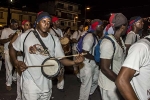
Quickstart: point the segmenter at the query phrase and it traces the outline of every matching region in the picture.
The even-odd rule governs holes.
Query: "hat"
[[[112,14],[111,18],[112,16],[111,20],[112,20],[111,24],[113,24],[113,27],[119,27],[120,26],[128,23],[127,18],[121,13],[114,13],[114,15]],[[112,17],[113,16],[115,17]]]
[[[40,11],[37,15],[36,23],[40,21],[44,18],[50,18],[50,15],[46,12],[41,11],[41,13]]]
[[[26,22],[30,22],[27,20],[23,20],[22,23],[23,26]]]
[[[135,17],[131,17],[129,23],[129,24],[127,31],[127,35],[132,29],[132,25],[136,22],[142,18],[139,16],[133,16]]]
[[[58,19],[58,18],[54,16],[53,18],[52,16],[52,22],[54,22],[60,19]]]
[[[98,19],[95,19],[91,21],[91,25],[88,31],[93,32],[97,29],[96,28],[98,25],[102,25],[102,21]]]
[[[15,19],[12,19],[11,18],[10,23],[17,23],[19,22]]]
[[[103,31],[103,34],[106,35],[110,34],[114,34],[114,30],[113,30],[112,26],[108,26],[111,24],[107,25]],[[109,27],[109,28],[108,29],[108,27]]]

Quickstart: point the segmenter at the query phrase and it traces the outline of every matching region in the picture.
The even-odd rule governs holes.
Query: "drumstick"
[[[55,65],[36,65],[38,66],[35,65],[33,66],[26,66],[29,67],[50,67]]]
[[[79,56],[79,54],[74,54],[76,55],[71,55],[62,57],[52,58],[49,59],[55,59],[62,58],[60,59],[64,58],[71,57]],[[88,53],[81,53],[81,55],[86,55]]]

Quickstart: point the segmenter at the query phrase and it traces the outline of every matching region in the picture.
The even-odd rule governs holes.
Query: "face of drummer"
[[[44,33],[49,31],[50,24],[51,20],[50,18],[44,18],[37,23],[37,27],[40,31]]]
[[[23,30],[25,31],[31,28],[30,22],[27,21],[24,25],[22,25]]]
[[[52,23],[58,28],[60,27],[60,22],[61,21],[57,20],[56,21]]]

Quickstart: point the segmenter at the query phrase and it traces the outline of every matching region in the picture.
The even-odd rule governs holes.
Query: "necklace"
[[[123,51],[124,53],[125,51],[125,49],[123,44],[121,38],[117,39],[114,35],[114,37],[116,41],[122,49]]]

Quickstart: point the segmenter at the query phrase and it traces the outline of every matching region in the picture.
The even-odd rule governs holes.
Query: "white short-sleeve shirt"
[[[13,35],[16,31],[17,30],[13,30],[10,28],[4,28],[2,31],[1,39],[5,39],[9,38],[9,35]],[[8,42],[4,44],[4,48],[5,52],[7,50],[9,50],[8,47],[8,46],[10,42]]]
[[[123,38],[120,38],[123,45],[123,47],[122,49],[118,43],[117,43],[115,38],[113,37],[115,36],[110,35],[109,36],[115,43],[116,50],[115,51],[113,59],[113,72],[117,74],[118,74],[121,68],[121,66],[123,63],[125,56],[125,45],[122,39]],[[101,52],[100,58],[105,59],[112,59],[113,54],[114,50],[114,49],[113,45],[111,41],[107,39],[103,39],[100,46],[100,54]],[[101,70],[100,71],[98,82],[99,86],[104,89],[107,90],[115,91],[116,89],[115,83],[109,79],[103,74]],[[111,66],[110,67],[111,69]]]
[[[136,71],[136,72],[134,76],[131,81],[131,84],[136,94],[139,99],[140,100],[148,100],[150,97],[150,82],[149,84],[150,80],[150,42],[144,39],[142,39],[140,40],[131,46],[128,52],[128,54],[122,66],[129,68],[130,68]],[[150,36],[149,37],[150,39]]]
[[[94,49],[97,44],[97,41],[95,37],[95,44],[93,44],[94,42],[94,38],[92,34],[94,33],[89,33],[84,37],[83,42],[83,48],[82,49],[86,51],[90,51],[88,52],[94,56]]]
[[[28,33],[24,33],[17,38],[15,42],[13,42],[13,46],[16,51],[23,51],[23,46],[24,46],[24,50],[25,56],[24,61],[27,66],[41,65],[45,59],[49,57],[49,56],[41,51],[43,49],[41,45],[40,44],[39,40],[37,39],[33,33],[34,32],[30,32],[27,38],[26,39],[25,44],[23,45],[24,40]],[[51,85],[51,80],[50,80],[43,76],[42,72],[41,71],[41,67],[30,67],[22,73],[22,77],[24,81],[25,82],[34,83],[33,88],[31,85],[31,89],[27,90],[26,91],[26,87],[23,92],[34,93],[38,93],[42,91],[43,92],[47,92],[52,88]],[[63,57],[64,55],[64,53],[59,40],[56,36],[53,36],[54,40],[54,42],[52,38],[52,34],[51,36],[49,33],[47,37],[43,37],[39,34],[42,40],[48,49],[49,53],[50,53],[51,57]],[[36,46],[37,49],[37,53],[35,54],[31,54],[29,51],[29,50],[31,46]],[[34,87],[36,86],[40,88],[40,90]]]
[[[130,31],[127,35],[126,37],[125,44],[130,44],[131,45],[139,40],[140,38],[139,34],[136,34],[132,31]]]
[[[60,37],[63,37],[63,34],[61,29],[57,28],[56,30],[55,28],[52,27],[53,29],[50,29],[50,34],[54,35],[54,36],[58,36],[56,34],[58,34]],[[53,29],[54,29],[54,30]],[[55,30],[55,31],[54,30]],[[55,32],[56,32],[56,33]]]

